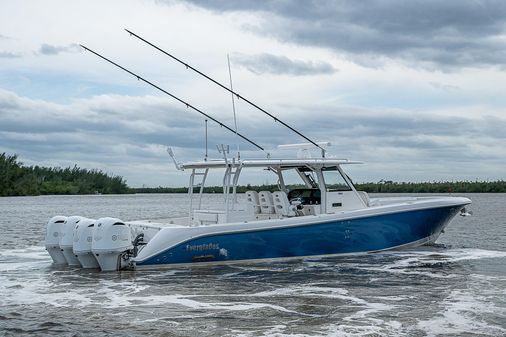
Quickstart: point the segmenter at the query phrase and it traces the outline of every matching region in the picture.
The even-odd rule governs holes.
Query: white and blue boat
[[[67,240],[74,243],[75,258],[66,262],[73,265],[84,255],[89,259],[80,264],[85,267],[99,267],[103,270],[137,269],[240,262],[252,262],[279,259],[294,259],[370,253],[387,250],[404,249],[434,243],[454,216],[465,211],[465,206],[472,202],[467,198],[450,196],[369,198],[367,193],[356,190],[352,180],[343,172],[343,167],[358,162],[327,158],[265,159],[225,159],[176,164],[179,169],[190,173],[188,216],[162,220],[125,222],[119,219],[107,218],[92,220],[75,217],[55,217],[48,223],[47,248],[56,263],[68,260]],[[277,176],[279,191],[249,191],[238,199],[237,186],[240,176],[245,170],[263,168]],[[223,171],[223,208],[211,209],[202,204],[206,179],[210,171]],[[286,177],[300,177],[300,183],[292,187],[285,185]],[[59,246],[49,241],[59,236],[63,245]],[[79,226],[80,222],[89,229],[86,235]],[[98,261],[94,264],[89,262],[91,255]],[[88,242],[88,251],[82,246]]]
[[[170,219],[127,222],[113,218],[89,219],[77,216],[55,216],[47,224],[46,248],[56,264],[64,264],[105,270],[135,269],[274,260],[372,253],[380,251],[409,248],[434,243],[453,217],[460,212],[467,214],[464,207],[472,202],[468,198],[450,196],[370,198],[365,192],[357,191],[352,181],[343,171],[343,167],[357,162],[326,157],[326,143],[317,143],[236,92],[206,75],[132,32],[127,32],[216,84],[307,140],[308,144],[293,144],[284,148],[296,148],[303,152],[312,147],[321,150],[321,157],[315,158],[299,155],[294,158],[274,159],[269,155],[264,159],[251,159],[229,158],[225,146],[221,147],[222,160],[207,160],[207,138],[205,160],[180,164],[173,158],[177,169],[191,173],[188,194],[188,216]],[[247,191],[243,203],[238,202],[237,188],[239,179],[244,170],[266,169],[278,179],[277,191]],[[228,130],[263,151],[263,147],[190,104],[142,77],[92,50],[82,45],[86,50],[169,96]],[[206,180],[210,171],[221,171],[223,186],[223,207],[215,209],[202,205],[202,199]],[[296,184],[288,183],[287,176],[298,177]]]

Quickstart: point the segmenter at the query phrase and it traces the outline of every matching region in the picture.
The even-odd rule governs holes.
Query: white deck
[[[245,204],[238,204],[238,210],[230,212],[228,220],[224,222],[212,224],[197,225],[191,222],[189,216],[138,220],[125,222],[135,226],[147,226],[155,228],[176,227],[205,227],[236,223],[248,223],[268,220],[281,219],[306,219],[309,217],[313,218],[316,216],[320,217],[333,214],[318,215],[295,216],[288,217],[277,214],[255,214],[247,208]],[[388,197],[370,198],[369,207],[362,209],[342,211],[334,213],[340,215],[365,213],[366,214],[374,214],[380,210],[401,211],[416,204],[417,208],[430,205],[430,208],[440,205],[442,207],[448,205],[448,202],[459,204],[471,202],[467,198],[443,196],[413,197],[407,196],[405,197]],[[208,212],[224,212],[221,210],[211,210],[207,209],[201,211]]]

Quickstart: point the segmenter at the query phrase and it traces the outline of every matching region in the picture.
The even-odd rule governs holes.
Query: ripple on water
[[[461,238],[478,229],[469,218],[458,218],[449,230],[455,229],[454,236],[462,232],[457,249],[436,246],[407,251],[335,258],[298,261],[152,271],[109,273],[52,266],[51,261],[41,244],[30,245],[29,242],[41,242],[44,228],[28,231],[29,241],[0,243],[0,324],[8,336],[24,336],[80,335],[109,336],[113,330],[116,334],[127,336],[199,335],[203,332],[218,336],[394,336],[482,335],[495,336],[506,335],[506,252],[495,249],[461,248],[468,242]],[[128,212],[140,199],[130,198],[122,210],[127,218],[135,215]],[[8,240],[22,240],[22,234],[6,232]],[[66,202],[54,197],[50,203],[56,205]],[[156,213],[162,215],[164,210],[158,209]],[[475,242],[481,238],[473,236]]]

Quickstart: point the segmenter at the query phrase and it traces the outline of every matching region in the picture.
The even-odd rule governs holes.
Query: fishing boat
[[[269,152],[263,159],[247,159],[230,155],[229,147],[222,145],[218,148],[221,158],[209,159],[206,154],[203,160],[183,163],[178,162],[171,148],[168,149],[177,170],[189,173],[187,216],[167,219],[128,221],[107,217],[94,219],[78,216],[55,216],[47,223],[46,248],[56,264],[87,268],[99,268],[103,271],[114,271],[124,269],[138,269],[295,259],[371,253],[388,250],[406,249],[434,243],[455,215],[469,213],[464,208],[472,202],[468,198],[451,196],[370,198],[366,192],[358,191],[344,169],[358,162],[328,156],[328,142],[315,142],[236,92],[211,78],[144,39],[128,30],[133,35],[225,89],[238,98],[249,103],[305,139],[308,143],[285,145],[280,148],[298,150],[298,155],[273,159]],[[263,169],[273,175],[278,183],[276,190],[249,191],[239,196],[237,190],[240,177],[245,171]],[[175,99],[234,133],[240,138],[265,152],[265,149],[249,138],[151,82],[84,46],[87,50]],[[204,190],[209,172],[220,172],[222,177],[223,204],[218,209],[203,205]],[[308,155],[310,147],[320,150],[319,156]]]
[[[467,198],[446,196],[430,197],[398,197],[370,198],[366,192],[357,191],[353,183],[343,170],[344,166],[357,163],[352,161],[328,158],[231,160],[227,158],[178,164],[180,170],[190,172],[188,216],[163,220],[126,222],[119,219],[107,218],[92,220],[79,217],[55,217],[48,222],[47,248],[56,263],[93,268],[99,267],[104,271],[131,268],[135,269],[196,264],[223,263],[370,253],[386,250],[410,248],[434,243],[453,217],[460,212],[465,212],[465,206],[472,202]],[[256,168],[265,168],[278,178],[279,191],[247,191],[242,203],[238,203],[237,183],[242,172]],[[206,179],[210,170],[223,172],[223,208],[213,209],[203,207],[202,200]],[[285,176],[300,177],[300,183],[291,188],[285,184]],[[197,185],[197,177],[202,178]]]

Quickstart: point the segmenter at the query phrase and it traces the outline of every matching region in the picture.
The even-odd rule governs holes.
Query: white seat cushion
[[[274,214],[275,210],[273,202],[273,198],[271,192],[267,191],[263,191],[259,192],[259,203],[260,205],[261,213],[266,214]]]

